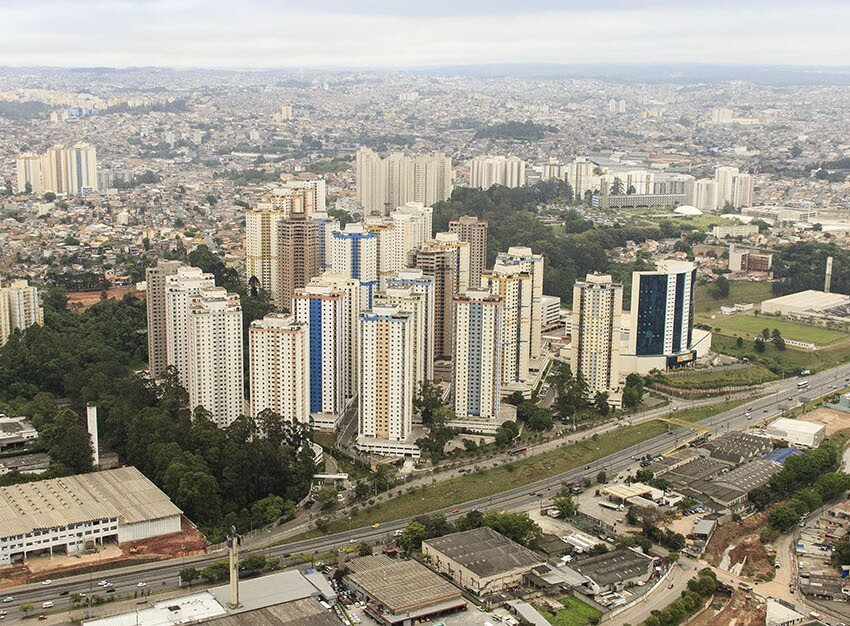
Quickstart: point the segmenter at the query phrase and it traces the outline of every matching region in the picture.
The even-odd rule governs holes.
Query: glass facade
[[[636,326],[633,330],[636,334],[636,355],[658,355],[664,353],[664,337],[666,313],[668,275],[644,275],[640,276],[638,311]]]

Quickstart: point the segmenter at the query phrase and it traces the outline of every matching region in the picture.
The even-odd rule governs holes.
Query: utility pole
[[[239,560],[238,556],[239,548],[242,542],[242,537],[237,532],[235,526],[231,526],[226,542],[229,553],[230,587],[230,600],[229,607],[236,608],[240,606],[239,595]]]

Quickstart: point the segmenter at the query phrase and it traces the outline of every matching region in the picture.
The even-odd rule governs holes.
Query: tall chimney
[[[833,263],[833,256],[828,256],[826,262],[824,293],[829,293],[831,288],[832,267]]]
[[[242,538],[236,531],[236,527],[232,525],[226,541],[229,552],[230,588],[230,608],[236,608],[240,606],[239,595],[239,560],[238,553]]]
[[[87,428],[90,438],[92,449],[92,463],[95,468],[99,468],[99,443],[97,417],[97,409],[96,405],[88,404],[86,409],[87,421]]]

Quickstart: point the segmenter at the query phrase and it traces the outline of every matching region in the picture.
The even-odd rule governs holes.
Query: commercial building
[[[533,253],[530,247],[512,246],[505,252],[499,253],[496,258],[496,263],[516,266],[531,277],[531,303],[529,323],[529,356],[534,359],[540,356],[542,348],[542,324],[544,261],[543,255]]]
[[[563,321],[561,318],[561,302],[560,297],[544,295],[541,300],[542,304],[542,327],[544,331],[562,325]]]
[[[242,311],[239,296],[221,287],[205,288],[190,301],[188,315],[188,383],[189,403],[192,411],[202,406],[209,413],[213,422],[221,428],[225,428],[244,413]]]
[[[453,403],[455,414],[461,418],[468,417],[492,420],[499,416],[501,369],[500,365],[501,349],[502,299],[485,289],[470,289],[454,298]]]
[[[359,281],[360,289],[360,309],[366,309],[371,308],[372,298],[377,289],[378,281],[378,241],[375,233],[367,231],[361,223],[348,223],[343,230],[332,233],[331,244],[331,266],[333,272]]]
[[[631,303],[631,324],[628,354],[633,355],[638,359],[648,359],[658,363],[656,367],[663,370],[685,365],[695,360],[697,354],[693,349],[693,296],[696,280],[696,268],[692,262],[664,261],[659,263],[656,271],[633,272]],[[639,366],[627,367],[628,371],[643,371]]]
[[[841,294],[814,290],[805,290],[805,291],[789,294],[766,300],[761,303],[760,309],[763,314],[788,316],[792,317],[813,318],[845,317],[847,308],[850,303],[850,296]]]
[[[765,428],[764,433],[772,438],[780,440],[793,445],[813,448],[819,446],[823,441],[826,435],[826,425],[794,419],[782,418],[778,418],[772,422]]]
[[[804,222],[808,222],[818,215],[817,210],[812,208],[804,207],[770,206],[752,206],[742,208],[741,215],[750,217],[754,219],[761,219],[773,223],[791,222],[795,223]]]
[[[729,248],[729,269],[733,272],[769,272],[772,267],[772,254],[757,251],[738,248],[737,244],[731,244]]]
[[[608,591],[618,591],[629,585],[648,582],[652,576],[656,559],[633,548],[619,548],[603,554],[582,558],[569,564],[565,569],[571,569],[583,578],[578,586],[579,590],[590,595],[595,595]]]
[[[357,151],[355,161],[356,187],[357,199],[363,207],[365,214],[388,214],[392,208],[401,206],[411,201],[430,206],[437,202],[446,200],[450,197],[452,188],[452,174],[451,159],[442,153],[437,153],[412,157],[399,153],[393,153],[384,158],[371,149],[363,147]]]
[[[147,318],[148,366],[151,378],[156,379],[162,377],[168,364],[167,347],[166,290],[166,277],[176,274],[181,265],[180,261],[166,261],[160,260],[156,266],[146,268],[146,300]]]
[[[588,274],[585,281],[576,282],[573,292],[573,307],[571,340],[572,350],[571,368],[574,375],[583,379],[587,386],[589,396],[593,397],[597,393],[615,394],[619,387],[619,378],[620,321],[622,316],[623,285],[612,281],[610,275]]]
[[[175,273],[165,277],[166,360],[168,366],[174,368],[178,382],[188,390],[189,356],[189,347],[188,324],[190,304],[193,298],[197,297],[203,290],[215,287],[215,280],[213,275],[191,266],[180,266]]]
[[[470,288],[478,288],[481,284],[481,277],[486,268],[488,229],[488,223],[474,216],[463,216],[449,222],[449,232],[457,235],[460,241],[469,243],[470,249],[469,284]]]
[[[308,424],[310,417],[310,357],[308,324],[297,322],[293,317],[281,314],[269,314],[262,319],[253,321],[248,329],[250,376],[249,386],[252,414],[255,418],[265,411],[270,410],[289,422]]]
[[[414,323],[413,314],[396,307],[376,306],[371,310],[362,313],[360,319],[360,361],[361,365],[357,448],[361,450],[386,455],[419,457],[419,449],[410,439],[412,427],[415,362],[413,348]]]
[[[348,385],[355,373],[349,367],[350,351],[353,347],[349,333],[356,329],[351,327],[351,298],[360,299],[356,286],[347,290],[323,279],[323,275],[295,293],[293,300],[293,311],[296,322],[305,327],[308,338],[308,364],[309,412],[317,427],[334,429],[345,410],[347,396],[351,394]],[[357,311],[359,316],[359,306],[355,306]]]
[[[38,290],[35,286],[30,286],[26,280],[15,280],[0,288],[0,347],[6,344],[11,333],[16,330],[23,332],[27,327],[43,324],[43,309],[40,305]]]
[[[181,511],[150,481],[133,466],[117,469],[20,484],[0,488],[0,565],[8,565],[26,560],[33,555],[78,554],[87,546],[113,541],[119,544],[174,533],[181,532]]]
[[[434,279],[434,349],[435,357],[450,357],[452,348],[452,299],[456,294],[463,293],[469,286],[470,244],[459,240],[456,234],[438,233],[433,241],[425,242],[415,253],[415,266],[425,275]]]
[[[524,186],[526,182],[526,162],[517,157],[493,156],[481,156],[470,160],[470,187],[486,189],[494,185],[499,185],[511,188]]]
[[[478,528],[423,541],[422,546],[422,554],[438,572],[444,573],[460,586],[479,596],[486,596],[520,586],[525,575],[532,569],[545,563],[545,559],[541,556],[487,527]]]
[[[502,320],[501,345],[499,360],[501,371],[500,378],[503,389],[516,383],[524,383],[529,377],[529,345],[531,337],[532,278],[519,264],[506,264],[497,260],[491,272],[484,274],[483,281],[490,293],[499,297],[502,303]]]
[[[348,573],[344,579],[345,584],[360,599],[367,602],[366,613],[380,624],[405,626],[446,614],[466,609],[467,604],[458,588],[417,561],[392,559],[384,555],[359,557],[347,563]]]

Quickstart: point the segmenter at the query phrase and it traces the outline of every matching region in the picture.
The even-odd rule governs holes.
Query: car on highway
[[[50,585],[52,582],[52,580],[48,579],[41,582],[41,584],[45,586]]]
[[[380,524],[378,523],[374,523],[372,526],[372,528],[376,528],[375,529],[379,528]]]
[[[38,620],[43,621],[48,619],[47,615],[43,614],[42,614],[38,616]]]
[[[54,602],[52,601],[46,601],[42,603],[42,608],[44,609],[53,608],[54,604]]]
[[[108,588],[106,591],[106,593],[116,593],[116,590],[113,588]]]
[[[147,586],[147,583],[143,581],[141,581],[137,583],[137,587],[142,588]]]
[[[457,514],[461,512],[462,511],[458,508],[454,508],[453,510],[452,508],[452,513]]]
[[[14,597],[10,596],[9,597],[5,597],[3,600],[4,603],[9,603],[14,601]]]
[[[102,580],[97,583],[97,586],[101,587],[105,587],[109,585],[109,582],[105,580]]]

